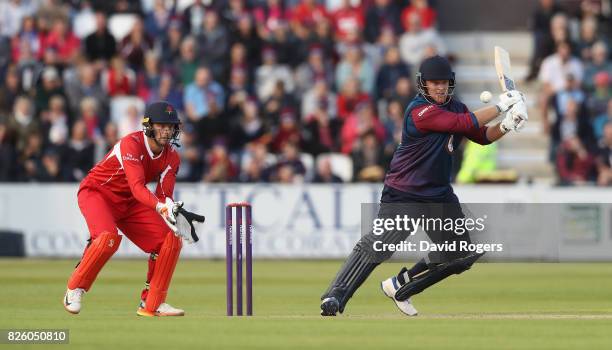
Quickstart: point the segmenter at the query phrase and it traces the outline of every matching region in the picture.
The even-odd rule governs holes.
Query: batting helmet
[[[428,58],[423,61],[417,74],[417,90],[422,95],[431,103],[436,103],[427,92],[425,88],[425,82],[428,80],[449,80],[448,96],[447,100],[442,104],[447,104],[451,99],[454,92],[455,84],[455,74],[452,70],[449,61],[445,58],[438,55]]]

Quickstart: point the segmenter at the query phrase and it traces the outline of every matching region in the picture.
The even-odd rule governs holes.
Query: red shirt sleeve
[[[468,138],[470,140],[481,145],[486,145],[491,144],[491,141],[487,139],[486,133],[488,128],[487,126],[483,126],[477,129],[472,129],[465,133],[464,132],[464,136]],[[469,113],[469,112],[468,108],[464,105],[464,112]]]
[[[415,108],[411,113],[415,127],[421,132],[433,132],[456,133],[466,134],[471,131],[476,131],[479,129],[478,122],[474,114],[468,111],[461,113],[457,113],[445,110],[435,105],[427,104]]]
[[[464,136],[468,138],[470,140],[481,145],[486,145],[491,144],[491,141],[487,139],[486,133],[488,128],[487,126],[483,126],[478,129],[473,129],[465,133],[464,132]]]
[[[169,149],[170,153],[170,159],[167,166],[161,174],[156,188],[156,195],[162,202],[167,198],[174,200],[173,193],[176,181],[176,176],[178,172],[180,163],[180,159],[176,151],[172,149]]]
[[[156,205],[160,200],[146,187],[144,169],[142,165],[142,158],[144,155],[145,150],[132,137],[127,137],[121,140],[120,148],[123,168],[131,191],[134,198],[146,206],[155,209]]]

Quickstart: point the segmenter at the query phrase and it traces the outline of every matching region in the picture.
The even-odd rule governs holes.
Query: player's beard
[[[171,140],[172,135],[173,134],[169,133],[166,135],[161,131],[155,133],[154,141],[156,142],[158,146],[163,147],[167,145]]]

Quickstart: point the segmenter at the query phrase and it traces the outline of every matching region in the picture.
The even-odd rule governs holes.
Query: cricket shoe
[[[403,301],[399,301],[395,299],[396,292],[400,289],[400,284],[397,280],[397,276],[394,276],[390,278],[381,282],[381,288],[385,295],[393,300],[400,311],[409,316],[417,316],[418,312],[411,302],[410,298]]]
[[[336,297],[326,297],[328,298],[323,299],[320,306],[321,310],[321,315],[324,316],[336,316],[336,315],[339,310],[340,305]]]
[[[158,317],[171,316],[184,316],[185,312],[184,310],[176,308],[166,303],[162,303],[155,312],[150,312],[145,309],[145,302],[141,300],[139,307],[137,311],[137,315],[142,316],[149,317],[160,316]]]
[[[79,314],[81,307],[81,303],[82,297],[85,292],[85,290],[81,288],[74,289],[67,289],[65,296],[63,299],[63,304],[66,311],[73,314]]]

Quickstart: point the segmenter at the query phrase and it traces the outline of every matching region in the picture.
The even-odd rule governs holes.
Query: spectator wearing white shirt
[[[426,29],[422,28],[420,17],[415,12],[406,18],[407,23],[405,25],[408,30],[402,34],[399,40],[399,47],[401,56],[403,61],[415,67],[418,67],[423,59],[427,57],[427,51],[433,47],[438,55],[445,56],[447,51],[444,43],[435,28],[431,27]]]
[[[119,122],[118,129],[119,127],[119,134],[121,138],[131,133],[138,131],[142,129],[141,119],[139,111],[136,105],[129,105],[126,110],[126,114]]]
[[[539,74],[538,79],[543,85],[542,94],[540,97],[540,108],[542,112],[543,130],[547,134],[549,130],[548,111],[548,102],[552,96],[562,90],[566,89],[568,84],[568,76],[573,77],[577,83],[581,84],[584,74],[584,70],[582,62],[577,58],[571,55],[571,49],[568,42],[562,41],[557,44],[556,53],[545,58],[542,63]]]
[[[33,15],[37,9],[37,2],[30,0],[5,0],[0,2],[0,34],[11,38],[17,34],[18,34],[21,29],[23,18]]]
[[[324,109],[331,118],[335,118],[337,113],[336,102],[337,98],[336,94],[331,91],[326,81],[322,79],[318,79],[315,83],[313,87],[304,94],[301,107],[302,120],[306,121],[310,120],[318,109]]]
[[[336,86],[343,86],[348,79],[355,78],[359,81],[361,90],[371,95],[374,91],[375,83],[375,77],[374,68],[367,58],[364,55],[362,49],[359,45],[350,45],[346,50],[341,60],[336,67]]]
[[[292,73],[287,65],[277,63],[277,58],[274,49],[268,47],[264,49],[262,53],[263,59],[263,64],[256,70],[255,79],[255,87],[257,95],[260,101],[265,101],[271,96],[276,86],[277,81],[282,81],[286,92],[291,93],[295,90],[295,85]]]
[[[565,88],[567,84],[567,76],[571,74],[577,81],[582,82],[584,71],[582,62],[577,58],[571,55],[571,50],[570,45],[566,42],[561,42],[557,44],[556,53],[545,58],[542,64],[539,74],[539,81],[543,83],[545,88],[548,92],[555,93]]]

